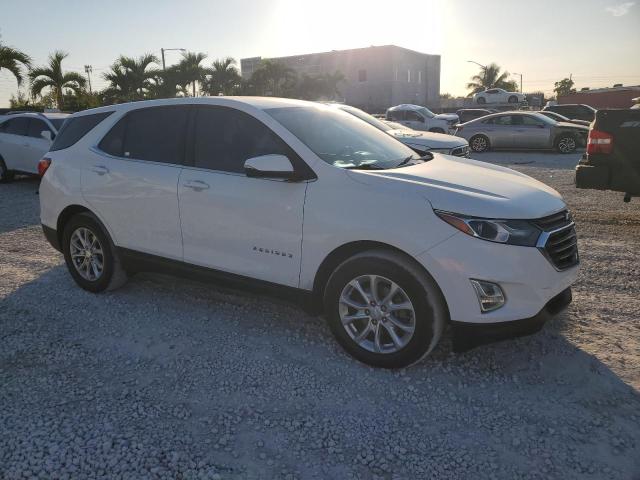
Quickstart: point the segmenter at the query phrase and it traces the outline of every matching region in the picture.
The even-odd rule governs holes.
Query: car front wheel
[[[127,276],[121,265],[113,244],[104,228],[95,216],[89,213],[82,213],[73,217],[64,228],[62,241],[63,251],[68,270],[73,278],[80,287],[91,292],[96,293],[117,288],[126,282]]]
[[[0,182],[4,182],[4,183],[12,181],[14,177],[14,173],[13,172],[8,170],[6,165],[3,159],[0,156]]]
[[[382,250],[373,250],[355,255],[338,266],[329,279],[324,296],[324,306],[330,328],[342,347],[355,358],[369,365],[386,368],[402,368],[417,362],[429,353],[436,346],[446,322],[447,312],[444,299],[434,280],[416,266],[399,254]]]
[[[490,143],[488,138],[483,135],[476,135],[471,138],[469,142],[470,148],[475,152],[484,152],[490,149]]]

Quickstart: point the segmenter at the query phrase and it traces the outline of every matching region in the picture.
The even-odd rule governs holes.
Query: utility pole
[[[520,93],[523,93],[523,81],[522,79],[523,77],[521,73],[515,73],[514,71],[513,75],[519,75],[520,77]]]
[[[89,91],[91,95],[92,93],[91,79],[90,76],[92,72],[92,66],[90,65],[85,65],[84,68],[87,75],[89,87]]]

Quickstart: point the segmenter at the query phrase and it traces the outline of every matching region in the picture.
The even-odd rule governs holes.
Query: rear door
[[[199,106],[196,110],[193,134],[193,165],[183,168],[179,184],[179,199],[185,262],[275,283],[297,287],[299,279],[304,201],[307,183],[264,178],[247,177],[244,170],[244,161],[254,156],[270,154],[284,154],[295,164],[298,156],[279,137],[262,122],[249,114],[233,108],[217,106]]]
[[[501,115],[496,117],[491,117],[484,122],[484,128],[490,140],[491,146],[498,148],[511,147],[513,142],[511,128],[511,115]]]
[[[27,134],[27,145],[23,153],[23,167],[21,170],[32,173],[37,173],[37,166],[39,161],[49,149],[51,142],[48,140],[42,137],[42,131],[49,131],[53,138],[53,132],[49,127],[47,123],[40,119],[36,118],[30,118]]]
[[[28,140],[26,136],[28,127],[29,119],[26,117],[16,117],[8,120],[0,124],[0,154],[3,158],[8,170],[22,170],[24,163],[24,154],[25,150],[28,145]]]
[[[84,197],[98,215],[108,226],[115,242],[119,247],[178,260],[183,260],[178,207],[177,187],[185,151],[185,139],[189,110],[189,106],[159,106],[133,110],[122,117],[89,155],[82,173],[82,185]]]

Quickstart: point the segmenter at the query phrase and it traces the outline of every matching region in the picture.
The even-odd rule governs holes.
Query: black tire
[[[448,312],[444,298],[435,281],[427,274],[399,253],[382,250],[372,250],[355,255],[338,266],[330,277],[325,288],[323,299],[326,317],[329,325],[338,342],[345,350],[359,361],[372,366],[386,368],[401,368],[416,363],[432,351],[439,340],[448,318]],[[340,299],[344,289],[356,278],[369,275],[375,275],[392,281],[402,289],[413,306],[415,322],[413,333],[406,339],[406,344],[397,350],[383,353],[371,351],[358,344],[350,335],[342,323],[340,312]],[[381,332],[386,331],[382,324],[386,321],[381,319],[379,327]],[[374,320],[362,320],[366,323]],[[392,340],[387,332],[387,339]]]
[[[8,170],[4,161],[1,156],[0,159],[0,183],[7,183],[13,181],[14,177],[14,172]]]
[[[62,238],[62,247],[65,260],[68,270],[75,281],[81,288],[94,293],[115,289],[126,283],[127,275],[122,267],[113,243],[100,221],[92,214],[87,212],[75,215],[64,226]],[[103,268],[100,276],[93,280],[86,279],[79,272],[71,258],[71,238],[73,233],[80,228],[86,229],[96,237],[102,250]]]
[[[517,96],[513,95],[508,97],[508,103],[517,103],[518,101],[518,100]]]
[[[428,130],[433,133],[439,133],[444,134],[445,132],[442,128],[436,127]]]
[[[480,153],[488,151],[490,148],[490,143],[489,138],[484,135],[474,135],[469,141],[469,145],[471,149],[475,152]]]
[[[555,148],[559,153],[566,154],[570,154],[576,152],[578,142],[574,135],[570,134],[560,134],[556,139],[555,144]]]
[[[477,99],[477,103],[480,104],[486,104],[486,99],[483,97],[478,97]]]

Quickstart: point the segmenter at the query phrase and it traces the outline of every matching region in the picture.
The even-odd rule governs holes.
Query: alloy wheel
[[[570,137],[563,137],[558,143],[558,149],[563,153],[568,153],[573,151],[576,147],[576,143],[574,138]]]
[[[471,144],[474,151],[480,152],[486,150],[487,146],[487,140],[483,137],[477,137],[473,139],[472,144]]]
[[[343,288],[339,301],[339,314],[343,327],[350,337],[361,347],[371,352],[387,354],[397,352],[406,346],[414,335],[416,324],[416,316],[414,307],[407,293],[396,283],[384,277],[376,275],[362,275],[352,280]]]
[[[104,252],[101,244],[97,236],[89,229],[85,227],[78,227],[72,234],[70,238],[70,252],[71,260],[76,270],[84,279],[92,282],[97,280],[102,276],[104,269]]]

